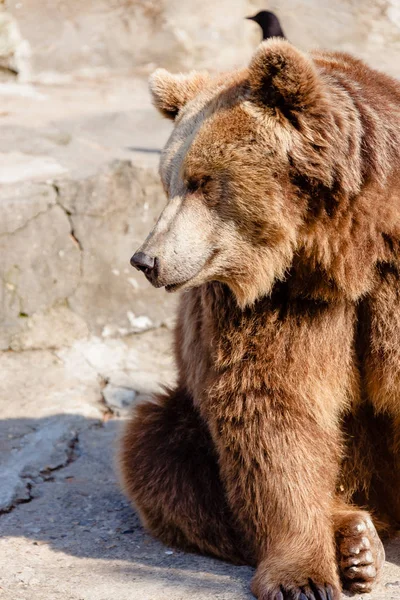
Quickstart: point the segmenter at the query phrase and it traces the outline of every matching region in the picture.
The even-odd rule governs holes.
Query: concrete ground
[[[175,377],[171,356],[171,330],[173,303],[162,291],[155,291],[126,268],[135,244],[144,237],[162,202],[155,174],[159,153],[171,125],[157,118],[149,103],[145,83],[140,79],[108,79],[65,86],[21,86],[9,81],[0,85],[0,182],[7,192],[0,195],[1,225],[0,296],[4,291],[3,313],[0,317],[0,453],[0,600],[187,600],[248,600],[252,569],[234,567],[217,560],[175,551],[153,540],[142,528],[138,519],[119,490],[114,462],[118,434],[131,406]],[[387,545],[387,561],[381,584],[368,598],[372,600],[400,600],[400,540]],[[133,232],[122,247],[114,248],[129,228]],[[131,176],[137,176],[137,193],[128,186]],[[49,273],[58,274],[53,284],[49,281]],[[47,235],[52,226],[55,240]],[[95,287],[101,277],[102,287]]]

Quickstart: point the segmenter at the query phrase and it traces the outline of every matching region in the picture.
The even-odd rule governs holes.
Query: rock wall
[[[363,57],[378,67],[395,74],[400,72],[400,6],[398,0],[275,0],[266,1],[258,0],[219,0],[186,1],[174,0],[82,0],[5,0],[5,8],[14,20],[26,44],[24,76],[44,80],[67,77],[74,73],[89,74],[107,69],[142,69],[148,73],[157,64],[177,71],[195,68],[226,69],[246,63],[260,37],[258,26],[242,18],[266,8],[276,12],[289,39],[302,48],[322,47],[350,51]]]
[[[78,339],[93,335],[109,338],[138,333],[169,324],[173,299],[162,292],[156,293],[138,273],[129,266],[129,257],[142,240],[165,202],[154,170],[134,166],[131,161],[117,161],[105,166],[94,176],[81,181],[68,178],[45,183],[29,183],[4,186],[0,189],[0,294],[1,313],[0,320],[0,349],[22,350],[68,346]]]
[[[104,80],[52,87],[22,84],[0,83],[0,101],[2,108],[0,119],[0,350],[24,350],[51,349],[72,345],[75,341],[94,336],[110,340],[170,325],[176,297],[151,287],[144,278],[130,266],[129,259],[152,227],[166,200],[157,173],[159,154],[172,125],[158,116],[150,103],[144,80],[108,77]]]
[[[7,10],[17,22],[23,36],[29,43],[32,52],[31,61],[33,77],[41,80],[55,79],[57,74],[67,76],[72,73],[89,74],[102,69],[122,69],[143,68],[147,71],[161,64],[172,69],[181,70],[214,65],[216,56],[221,67],[228,68],[241,62],[244,56],[249,56],[257,40],[256,29],[242,19],[245,15],[255,11],[260,2],[247,0],[213,2],[206,0],[200,3],[169,0],[70,0],[46,2],[39,0],[6,0]]]

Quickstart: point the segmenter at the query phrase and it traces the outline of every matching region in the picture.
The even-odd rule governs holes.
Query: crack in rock
[[[57,206],[59,206],[64,213],[68,221],[70,229],[70,235],[80,252],[79,259],[79,278],[75,289],[70,292],[66,298],[69,302],[69,298],[75,295],[80,287],[84,276],[84,269],[83,254],[84,250],[83,245],[81,241],[77,236],[75,230],[74,224],[72,218],[72,213],[62,204],[61,200],[61,196],[60,189],[58,184],[52,181],[52,188],[54,189],[56,196],[55,201]]]
[[[32,319],[27,323],[22,323],[18,316],[42,315],[61,301],[66,301],[74,295],[82,284],[84,267],[82,243],[74,230],[73,219],[58,200],[57,187],[49,182],[45,185],[29,187],[23,194],[11,187],[4,192],[4,213],[5,223],[0,229],[5,232],[0,234],[0,242],[7,248],[6,240],[13,244],[17,253],[14,264],[8,260],[0,271],[0,284],[6,297],[5,327],[0,327],[2,350],[12,348],[19,335],[26,336],[32,323]],[[20,248],[24,231],[29,228],[29,235],[33,234],[37,222],[38,231],[42,231],[43,222],[54,219],[62,234],[59,255],[52,254],[52,247],[47,247],[43,252],[47,273],[51,273],[54,269],[57,260],[68,254],[67,270],[68,276],[67,283],[57,283],[57,288],[41,295],[39,294],[40,287],[46,285],[43,267],[38,267],[38,281],[34,283],[25,266],[18,267],[19,263],[24,261]],[[21,212],[22,224],[18,225],[18,221],[10,207],[15,208],[14,212]],[[32,199],[27,198],[32,191]],[[6,322],[11,320],[10,327]],[[31,268],[35,268],[33,261]]]
[[[72,213],[61,203],[60,198],[60,190],[59,186],[55,183],[53,183],[52,186],[55,191],[56,195],[56,204],[62,209],[66,216],[69,222],[70,226],[70,230],[71,236],[75,241],[81,252],[83,252],[83,247],[81,242],[78,237],[77,237],[72,219]],[[82,271],[81,274],[82,276]]]
[[[10,504],[4,508],[0,508],[0,515],[10,513],[17,505],[29,503],[33,499],[32,490],[33,485],[31,481],[25,482],[21,481],[21,484],[15,495],[14,501]]]
[[[7,231],[0,234],[0,238],[9,237],[26,230],[30,225],[33,222],[39,217],[46,213],[54,207],[54,203],[49,202],[47,206],[41,210],[39,210],[36,214],[29,218],[25,220],[23,224],[11,231]]]
[[[4,462],[0,464],[0,514],[9,512],[20,503],[31,501],[34,497],[33,489],[35,484],[51,479],[51,473],[66,467],[79,457],[78,449],[79,439],[76,429],[76,417],[70,415],[67,419],[52,418],[46,419],[43,425],[35,431],[24,436],[23,447],[10,453]]]

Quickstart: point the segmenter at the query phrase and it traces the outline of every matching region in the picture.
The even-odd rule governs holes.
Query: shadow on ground
[[[122,425],[122,421],[112,419],[104,423],[77,415],[57,415],[49,418],[36,420],[18,419],[0,422],[0,448],[4,451],[8,444],[8,454],[14,457],[29,448],[32,460],[22,467],[22,482],[31,481],[30,498],[17,504],[7,513],[0,514],[0,537],[11,539],[22,538],[27,548],[45,545],[54,552],[84,559],[103,561],[102,571],[109,571],[111,587],[115,571],[133,581],[138,580],[145,586],[157,580],[164,585],[182,586],[182,590],[195,589],[211,597],[233,597],[252,598],[247,588],[253,570],[246,567],[237,567],[206,557],[176,551],[162,545],[144,531],[137,516],[120,491],[117,483],[115,461],[118,434]],[[59,437],[53,435],[55,459],[50,455],[39,469],[37,457],[40,438],[47,438],[57,426]],[[64,461],[63,467],[56,465]]]
[[[175,551],[164,546],[149,536],[142,527],[137,516],[119,490],[116,475],[115,462],[116,442],[122,424],[120,420],[112,419],[104,423],[77,415],[58,415],[44,419],[14,419],[0,422],[0,447],[3,456],[0,477],[4,475],[5,456],[18,465],[18,457],[25,456],[25,464],[21,464],[21,481],[30,480],[30,497],[0,516],[0,536],[15,543],[21,542],[26,550],[35,551],[46,545],[60,561],[60,556],[69,556],[101,562],[100,569],[103,577],[108,572],[109,586],[113,585],[114,578],[124,577],[131,585],[150,586],[142,598],[157,599],[158,592],[151,592],[155,581],[166,588],[196,591],[196,598],[251,598],[248,585],[253,571],[246,567],[235,567],[214,559]],[[400,540],[387,544],[387,561],[400,565]],[[392,581],[382,583],[387,587],[400,585],[389,573]],[[47,459],[43,458],[43,449],[49,448]],[[183,597],[171,592],[170,599]],[[31,460],[26,461],[27,451]]]

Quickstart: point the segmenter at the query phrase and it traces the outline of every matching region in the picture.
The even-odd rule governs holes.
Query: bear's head
[[[357,120],[354,108],[343,89],[329,85],[329,78],[312,58],[299,51],[286,41],[275,38],[260,45],[247,69],[214,77],[202,72],[176,76],[160,68],[151,76],[150,87],[154,104],[164,116],[174,121],[174,128],[161,157],[160,174],[168,202],[157,223],[142,246],[132,258],[132,264],[144,272],[153,285],[172,291],[197,286],[209,281],[219,281],[229,285],[241,308],[270,292],[275,281],[284,277],[296,257],[311,241],[314,222],[322,210],[321,219],[336,209],[339,194],[356,195],[361,185],[359,149],[353,141]]]

